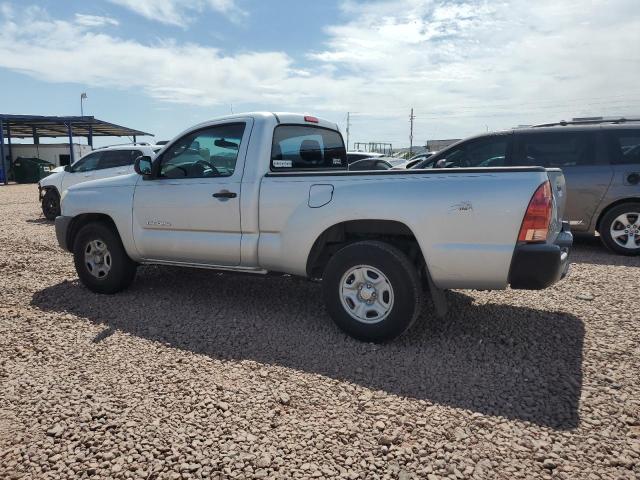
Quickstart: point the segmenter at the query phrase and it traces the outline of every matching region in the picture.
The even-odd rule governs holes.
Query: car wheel
[[[399,249],[380,241],[361,241],[344,247],[331,257],[325,269],[323,280],[324,298],[328,312],[338,327],[353,337],[362,341],[381,342],[392,340],[400,335],[410,327],[419,315],[422,303],[422,289],[416,268]]]
[[[628,202],[613,208],[602,219],[599,229],[600,236],[605,245],[614,252],[625,255],[636,255],[640,254],[640,202]]]
[[[45,194],[42,200],[42,211],[46,219],[51,221],[60,215],[60,198],[57,192],[53,189],[49,189]]]
[[[105,294],[113,294],[125,289],[131,284],[135,277],[137,265],[128,256],[117,233],[113,228],[103,223],[90,223],[81,228],[74,242],[74,261],[76,270],[82,283],[93,292]]]

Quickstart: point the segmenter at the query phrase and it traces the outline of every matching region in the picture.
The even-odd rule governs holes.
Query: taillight
[[[552,214],[552,205],[553,201],[550,183],[546,181],[537,188],[527,208],[518,237],[518,241],[526,242],[530,243],[545,242],[547,237]]]
[[[304,119],[306,122],[315,123],[319,123],[319,121],[317,117],[311,116],[305,116]]]

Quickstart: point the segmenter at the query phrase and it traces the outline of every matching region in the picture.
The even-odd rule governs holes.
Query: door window
[[[302,125],[278,125],[274,132],[271,159],[271,171],[278,171],[338,169],[346,169],[348,164],[346,151],[342,137],[339,132],[325,128]]]
[[[612,157],[615,164],[640,164],[640,130],[620,130],[608,132],[612,140],[613,155]]]
[[[558,168],[578,166],[593,165],[595,156],[593,139],[589,133],[583,132],[553,132],[547,133],[524,134],[520,136],[522,157],[518,164],[529,166],[558,167]]]
[[[376,162],[376,160],[372,159],[366,159],[362,160],[359,160],[349,165],[349,170],[373,170]]]
[[[509,137],[505,135],[500,136],[492,136],[464,143],[441,154],[433,157],[433,161],[440,167],[450,168],[493,167],[505,166],[509,141]]]
[[[85,172],[92,171],[96,170],[101,157],[103,152],[94,152],[87,155],[76,162],[71,168],[71,172]]]
[[[233,174],[236,166],[237,158],[245,127],[245,123],[237,123],[211,127],[196,131],[186,135],[171,145],[161,158],[160,171],[160,177],[167,178],[194,178],[227,177]]]
[[[132,165],[135,159],[143,154],[138,150],[109,150],[103,152],[103,154],[98,165],[98,169],[122,167]]]

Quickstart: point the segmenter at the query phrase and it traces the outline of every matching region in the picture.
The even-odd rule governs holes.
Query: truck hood
[[[121,187],[130,186],[135,186],[135,185],[140,177],[137,173],[131,173],[133,174],[122,175],[101,179],[93,180],[77,184],[70,187],[68,191],[78,191],[91,190],[99,188]]]

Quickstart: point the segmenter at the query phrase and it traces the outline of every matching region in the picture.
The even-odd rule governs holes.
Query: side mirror
[[[439,160],[438,160],[435,165],[434,168],[445,168],[446,166],[446,159],[444,158]]]
[[[70,172],[71,170],[71,166],[69,165],[65,165],[64,167],[64,171],[66,172]]]
[[[134,165],[134,169],[137,174],[145,176],[151,175],[152,171],[152,160],[150,156],[140,156],[135,159]]]

